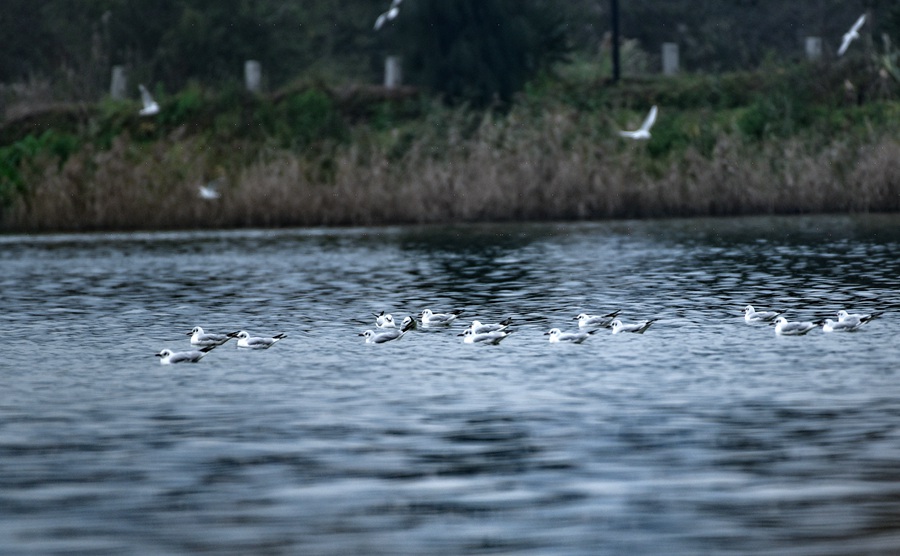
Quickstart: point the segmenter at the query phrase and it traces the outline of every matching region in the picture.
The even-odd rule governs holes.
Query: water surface
[[[7,342],[0,379],[0,545],[11,554],[562,554],[894,554],[900,545],[900,406],[898,402],[900,221],[897,215],[363,229],[160,233],[0,237],[0,291]],[[515,319],[515,332],[499,346],[462,345],[461,328],[414,331],[396,343],[367,346],[357,334],[372,326],[372,313],[386,310],[399,319],[424,310],[464,309],[469,320]],[[785,309],[790,320],[827,317],[841,309],[886,312],[858,333],[776,337],[771,327],[744,324],[741,308]],[[214,331],[245,329],[255,334],[287,333],[289,337],[265,352],[244,352],[227,343],[195,365],[161,366],[153,355],[164,347],[187,349],[187,333],[195,324]],[[660,318],[645,335],[597,334],[581,345],[550,345],[543,333],[550,328],[576,329],[575,314],[620,310],[625,321]]]

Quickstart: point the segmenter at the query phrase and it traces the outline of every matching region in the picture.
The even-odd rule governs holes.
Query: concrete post
[[[822,41],[821,37],[810,36],[805,38],[805,50],[806,56],[809,61],[815,61],[820,59],[822,54]]]
[[[673,75],[679,72],[679,48],[677,43],[667,42],[662,44],[662,69],[664,75]]]
[[[400,86],[402,82],[402,73],[401,60],[399,56],[388,56],[385,61],[384,87],[389,88],[394,88]]]
[[[110,96],[116,100],[121,100],[126,98],[127,92],[127,77],[125,67],[121,65],[117,65],[112,67],[112,73],[110,89]]]
[[[260,62],[253,60],[246,60],[244,68],[245,86],[248,91],[254,93],[260,92],[262,87],[262,79],[261,66]]]

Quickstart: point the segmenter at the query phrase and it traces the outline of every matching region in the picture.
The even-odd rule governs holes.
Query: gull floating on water
[[[784,312],[785,311],[756,311],[751,305],[747,305],[744,309],[744,319],[746,323],[759,322],[764,322],[771,321]]]
[[[578,321],[579,328],[608,328],[616,317],[621,311],[617,310],[613,312],[605,315],[590,315],[585,313],[581,313],[573,319]]]
[[[454,310],[449,313],[434,313],[429,309],[422,310],[421,318],[423,326],[440,325],[447,325],[454,321],[464,310]]]
[[[482,323],[477,320],[473,320],[471,325],[465,330],[471,330],[473,334],[484,334],[484,333],[500,331],[507,329],[512,322],[512,318],[510,317],[498,323]]]
[[[463,342],[468,344],[481,343],[485,343],[495,345],[499,344],[503,339],[509,336],[513,332],[505,330],[495,330],[483,332],[474,332],[472,328],[467,328],[460,334],[457,336],[463,336]]]
[[[549,335],[549,343],[558,343],[563,342],[579,344],[583,342],[591,335],[600,330],[597,329],[586,332],[567,333],[563,332],[558,328],[552,328],[543,335]]]
[[[148,116],[157,114],[159,111],[159,106],[155,100],[152,97],[149,92],[143,84],[138,85],[141,95],[143,107],[138,113],[142,116]]]
[[[803,335],[807,333],[818,326],[816,323],[810,322],[788,322],[785,317],[779,316],[772,323],[775,327],[775,331],[776,335]]]
[[[395,328],[377,332],[371,330],[367,330],[357,335],[365,337],[365,343],[374,343],[379,344],[400,339],[407,331],[416,327],[416,321],[410,317],[405,317],[403,324],[399,330]]]
[[[393,0],[388,10],[379,15],[374,24],[374,30],[380,30],[385,23],[396,18],[399,13],[399,7],[403,0]]]
[[[373,315],[376,317],[376,326],[379,328],[395,328],[396,326],[395,322],[391,314],[385,314],[383,310],[380,314]]]
[[[656,121],[658,110],[656,105],[653,105],[643,123],[639,129],[634,131],[626,131],[624,130],[619,132],[620,136],[637,140],[647,140],[651,138],[650,130]]]
[[[206,333],[201,326],[196,326],[186,335],[191,336],[190,344],[194,345],[203,346],[212,346],[214,347],[223,344],[238,334],[234,332],[228,333]]]
[[[837,312],[838,322],[853,321],[857,321],[864,324],[878,317],[883,314],[883,311],[877,311],[870,314],[851,314],[844,310],[840,310]]]
[[[406,316],[401,323],[401,329],[409,330],[413,330],[418,328],[418,321],[411,316]]]
[[[195,363],[201,359],[210,351],[216,347],[216,345],[211,345],[195,350],[175,352],[169,349],[164,349],[155,355],[161,358],[160,363],[164,365],[182,363],[186,362]]]
[[[238,341],[237,345],[239,348],[254,349],[266,349],[270,347],[275,343],[288,336],[284,333],[277,334],[272,337],[251,337],[247,331],[242,330],[236,334]]]
[[[842,42],[838,50],[838,56],[842,56],[847,50],[852,41],[859,38],[858,30],[859,30],[865,22],[866,18],[866,14],[862,14],[856,21],[848,32],[843,35]]]
[[[836,322],[831,319],[825,319],[822,323],[823,331],[827,333],[830,332],[848,332],[855,331],[863,324],[863,321],[850,319]]]
[[[626,332],[642,334],[658,319],[652,319],[638,323],[623,323],[620,319],[615,319],[609,324],[613,334],[624,333]]]

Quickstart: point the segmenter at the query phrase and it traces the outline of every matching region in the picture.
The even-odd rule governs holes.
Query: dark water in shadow
[[[0,371],[0,546],[10,554],[159,554],[209,552],[220,554],[894,554],[900,545],[900,341],[900,217],[869,216],[374,229],[0,237],[0,300],[7,341]],[[515,333],[499,346],[463,345],[453,329],[417,331],[390,345],[365,345],[357,333],[371,326],[371,313],[386,310],[399,317],[426,309],[465,309],[468,320],[516,319]],[[740,312],[745,304],[789,310],[790,320],[829,317],[838,309],[887,312],[858,333],[776,337],[770,327],[745,325]],[[195,365],[161,366],[153,355],[164,347],[187,349],[186,331],[198,324],[210,330],[246,329],[259,335],[285,331],[289,337],[265,352],[244,352],[227,343]],[[627,321],[660,318],[645,335],[598,334],[581,345],[550,345],[542,334],[552,326],[574,330],[576,313],[617,310]]]

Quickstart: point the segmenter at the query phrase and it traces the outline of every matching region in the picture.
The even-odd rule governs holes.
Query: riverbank
[[[106,103],[39,112],[5,123],[0,132],[2,230],[11,232],[360,225],[481,221],[893,211],[900,211],[900,109],[895,86],[864,64],[831,67],[799,66],[776,71],[636,80],[612,86],[597,78],[565,75],[536,82],[510,107],[485,112],[449,107],[414,90],[386,91],[376,88],[335,89],[302,83],[262,98],[235,91],[212,92],[193,87],[171,97],[160,96],[162,111],[153,118],[138,118],[135,103]],[[618,129],[637,128],[651,104],[659,105],[659,117],[649,142],[632,142],[618,136]],[[198,196],[198,185],[217,179],[221,198],[210,200]]]

